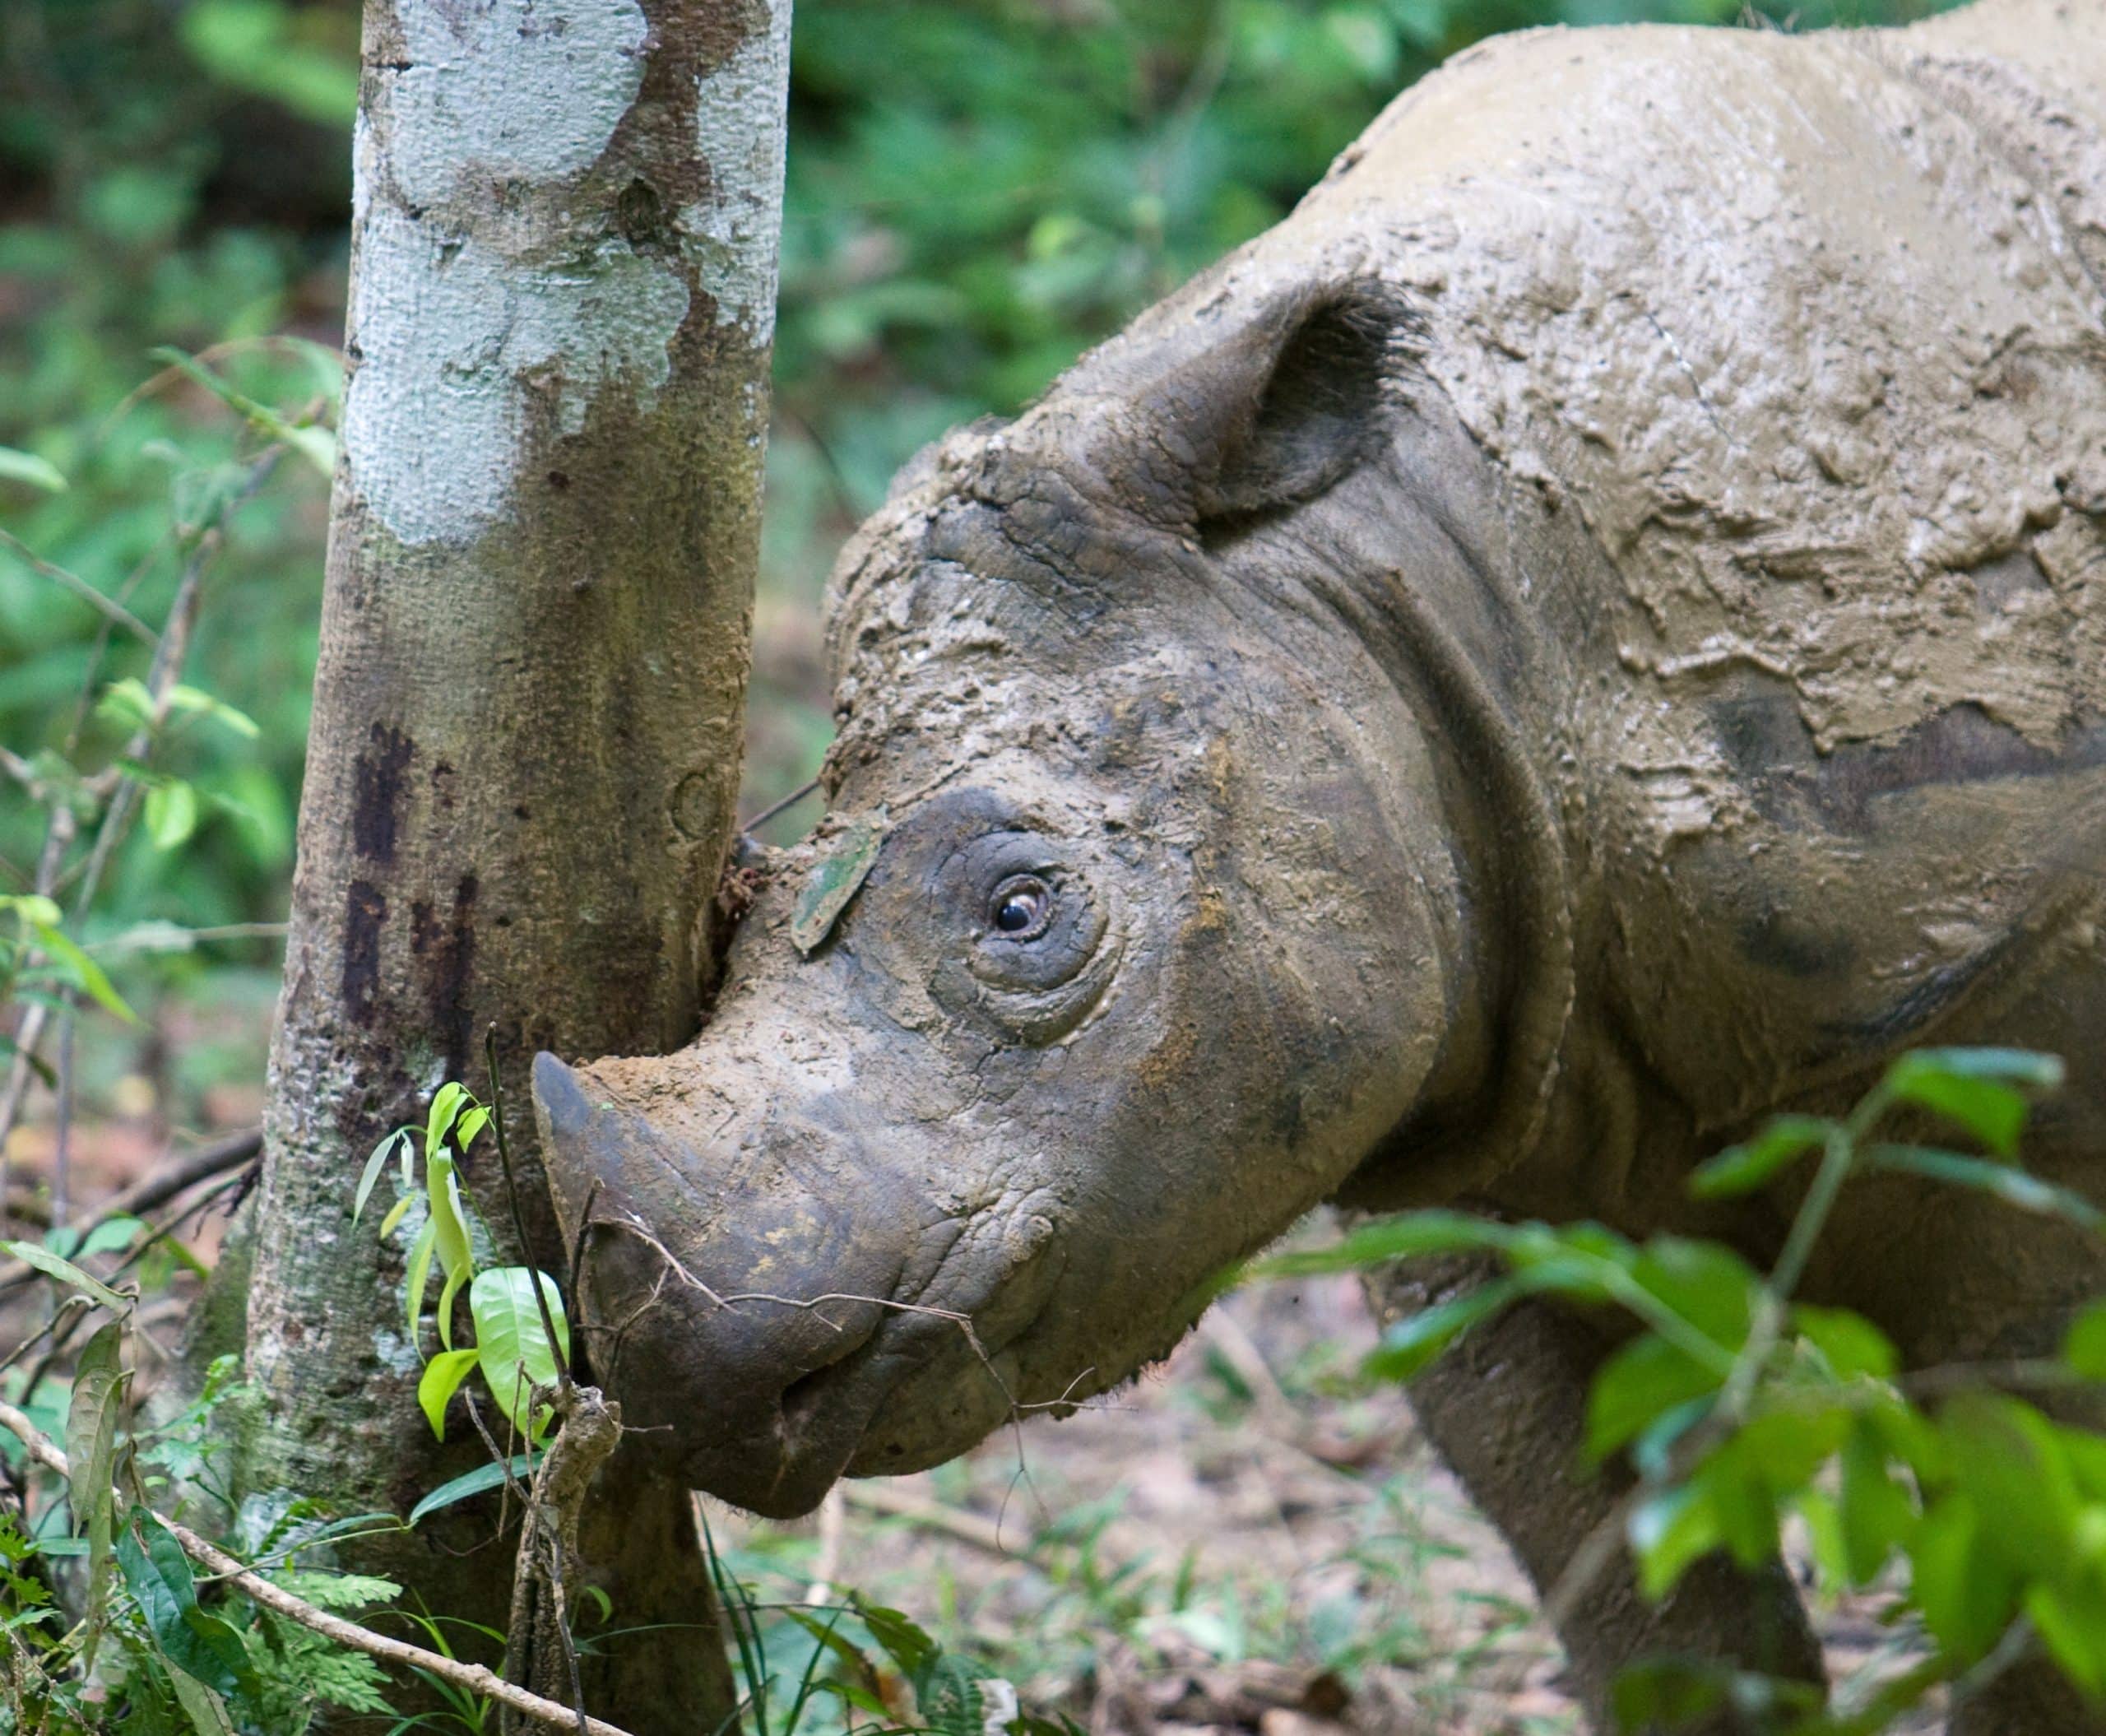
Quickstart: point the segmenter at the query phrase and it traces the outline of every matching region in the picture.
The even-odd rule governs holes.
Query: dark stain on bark
[[[650,25],[644,72],[637,99],[615,132],[599,167],[617,163],[628,168],[615,196],[616,225],[627,235],[630,211],[624,207],[642,179],[661,211],[709,200],[713,190],[710,167],[694,160],[693,126],[697,83],[721,67],[750,38],[768,27],[768,9],[762,0],[661,0],[645,7]]]
[[[464,874],[457,883],[449,913],[442,918],[430,901],[415,901],[411,907],[411,946],[415,958],[433,1033],[443,1042],[449,1077],[459,1077],[470,1058],[474,1010],[471,989],[475,943],[475,907],[479,890],[478,877],[472,872]]]
[[[363,1025],[371,1023],[378,987],[381,931],[387,912],[387,899],[379,889],[364,880],[354,880],[348,888],[342,956],[341,1001],[353,1021]]]
[[[414,753],[414,742],[402,732],[376,721],[370,730],[371,750],[360,753],[355,764],[352,811],[353,844],[358,856],[386,865],[394,859],[399,821],[398,808],[405,774]]]

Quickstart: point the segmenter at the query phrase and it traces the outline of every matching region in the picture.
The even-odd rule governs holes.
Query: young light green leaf
[[[1794,1161],[1825,1145],[1831,1133],[1831,1123],[1817,1117],[1788,1114],[1773,1118],[1751,1140],[1723,1150],[1700,1165],[1690,1177],[1690,1192],[1697,1198],[1726,1197],[1750,1192],[1766,1184]]]
[[[196,789],[186,782],[172,778],[153,785],[147,791],[144,805],[144,819],[149,835],[155,847],[165,852],[178,848],[193,837],[197,824],[199,808]]]
[[[414,1194],[404,1194],[396,1202],[384,1216],[380,1223],[378,1234],[383,1239],[392,1235],[415,1202],[416,1197]]]
[[[409,1141],[408,1130],[399,1128],[385,1136],[371,1153],[360,1175],[355,1196],[352,1223],[356,1224],[383,1171],[397,1147]],[[383,1223],[382,1235],[387,1234],[390,1227]]]
[[[427,1195],[441,1268],[455,1285],[473,1274],[473,1259],[468,1228],[452,1159],[443,1149],[427,1157]]]
[[[522,1266],[489,1269],[475,1274],[469,1292],[481,1367],[492,1394],[505,1409],[522,1436],[531,1440],[539,1433],[529,1415],[531,1388],[554,1383],[558,1358],[545,1330],[531,1287],[538,1280],[566,1362],[569,1353],[568,1330],[559,1289],[552,1278]]]
[[[57,963],[62,966],[72,982],[114,1016],[128,1023],[137,1023],[137,1016],[117,993],[101,967],[57,926],[34,921],[30,925],[40,946]]]
[[[66,477],[51,462],[31,453],[0,445],[0,480],[19,482],[51,493],[64,492],[68,486]]]
[[[454,1129],[455,1144],[459,1151],[465,1153],[490,1120],[490,1110],[483,1105],[476,1104],[462,1115]]]
[[[882,808],[873,819],[851,824],[810,872],[791,912],[791,936],[800,953],[809,954],[823,941],[870,871],[881,849],[888,828],[888,816]]]
[[[261,736],[260,726],[246,713],[202,689],[179,683],[167,689],[167,703],[170,709],[213,719],[244,738],[253,741]]]
[[[473,1102],[465,1088],[456,1081],[447,1081],[435,1092],[429,1108],[425,1139],[426,1160],[443,1151],[443,1140],[459,1114],[464,1102]]]
[[[453,1348],[452,1327],[454,1301],[464,1281],[471,1275],[466,1268],[448,1273],[443,1286],[437,1313],[438,1333],[442,1344],[449,1352]]]
[[[90,1231],[72,1258],[82,1259],[126,1249],[136,1237],[149,1228],[137,1217],[120,1214],[107,1218]]]
[[[133,1306],[133,1299],[109,1288],[72,1264],[36,1244],[18,1241],[0,1242],[0,1249],[47,1275],[83,1292],[100,1306],[122,1315]]]
[[[408,1263],[406,1295],[407,1321],[411,1343],[422,1354],[420,1345],[420,1321],[437,1234],[435,1220],[428,1217],[414,1242]]]
[[[438,1439],[444,1440],[444,1413],[452,1396],[478,1359],[478,1352],[473,1348],[445,1350],[426,1364],[417,1390],[420,1404]]]
[[[26,925],[56,925],[63,919],[60,907],[49,897],[36,894],[0,894],[0,910],[15,914]]]
[[[407,1523],[413,1527],[424,1516],[500,1486],[508,1475],[520,1481],[530,1477],[542,1455],[536,1452],[516,1454],[503,1465],[489,1462],[438,1486],[417,1502],[408,1516]]]

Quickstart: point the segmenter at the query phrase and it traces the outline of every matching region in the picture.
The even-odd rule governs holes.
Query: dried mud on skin
[[[1014,1672],[1027,1708],[1066,1712],[1093,1736],[1574,1736],[1584,1729],[1532,1590],[1501,1542],[1417,1433],[1399,1392],[1360,1390],[1343,1379],[1375,1334],[1353,1280],[1328,1279],[1236,1295],[1161,1368],[1074,1418],[1004,1432],[939,1472],[855,1486],[998,1530],[1004,1553],[849,1498],[835,1584],[903,1609],[951,1645]],[[1869,1598],[1817,1615],[1834,1678],[1905,1662]],[[1148,1612],[1130,1621],[1074,1587],[1088,1567],[1075,1535],[1109,1512],[1092,1555],[1101,1577],[1128,1571],[1128,1589]],[[712,1503],[712,1525],[751,1545],[815,1535],[815,1524],[746,1526]],[[1387,1663],[1340,1661],[1337,1649],[1388,1635]],[[1188,1620],[1169,1614],[1170,1590],[1190,1554]],[[1280,1384],[1244,1398],[1253,1351]],[[1928,1715],[1898,1736],[1929,1736],[1939,1722]],[[816,1548],[782,1553],[806,1571]]]

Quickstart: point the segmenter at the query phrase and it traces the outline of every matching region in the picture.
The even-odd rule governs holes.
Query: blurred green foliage
[[[960,420],[1018,407],[1076,355],[1203,263],[1278,220],[1388,98],[1443,57],[1489,32],[1549,21],[1741,19],[1742,0],[801,0],[797,8],[777,399],[754,713],[753,798],[757,803],[808,776],[827,739],[813,603],[835,545],[914,448]],[[149,360],[160,344],[204,355],[251,397],[293,411],[323,389],[309,352],[265,341],[284,333],[332,346],[340,339],[358,16],[348,0],[5,0],[0,6],[0,444],[49,464],[71,485],[58,493],[0,471],[0,529],[159,626],[184,559],[184,533],[238,478],[259,436],[211,397]],[[235,509],[212,566],[187,680],[258,722],[259,737],[192,731],[172,768],[202,794],[194,831],[172,845],[166,826],[135,830],[83,932],[90,941],[149,919],[200,927],[282,917],[316,635],[327,499],[318,479],[288,464]],[[144,671],[147,652],[9,545],[0,545],[0,742],[25,757],[58,750],[90,768],[121,740],[81,693]],[[43,821],[12,783],[0,791],[0,893],[27,889]],[[1795,21],[1875,21],[1929,9],[1930,0],[1813,0]],[[267,972],[268,944],[155,955],[165,977],[241,961]]]

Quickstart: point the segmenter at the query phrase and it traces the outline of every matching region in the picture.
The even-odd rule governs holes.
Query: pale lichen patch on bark
[[[754,129],[749,116],[781,107],[788,76],[791,12],[788,0],[771,0],[767,22],[745,40],[724,63],[697,80],[696,128],[701,156],[712,171],[712,197],[680,212],[703,286],[716,302],[718,325],[743,325],[756,345],[772,341],[785,165],[784,135],[780,130]]]
[[[570,212],[542,209],[547,185],[587,175],[601,159],[642,86],[649,26],[634,0],[508,0],[469,12],[424,0],[399,0],[392,12],[399,59],[378,65],[355,138],[354,200],[360,254],[349,327],[355,368],[347,391],[343,436],[351,487],[403,545],[473,541],[503,516],[519,463],[532,400],[554,392],[556,430],[577,434],[595,397],[620,383],[647,408],[672,370],[668,350],[689,311],[689,288],[680,270],[639,253],[615,230],[582,249]]]
[[[430,0],[396,0],[404,62],[385,87],[391,135],[386,167],[393,194],[411,210],[430,210],[462,195],[487,198],[486,183],[517,179],[539,182],[578,173],[597,160],[641,86],[648,26],[635,0],[499,0],[476,7],[438,4]]]
[[[353,485],[388,530],[406,545],[471,539],[502,514],[523,448],[531,378],[546,369],[556,397],[555,426],[564,434],[578,434],[595,397],[623,383],[647,406],[671,373],[668,350],[689,310],[689,293],[678,272],[611,239],[584,260],[542,267],[509,260],[480,239],[451,242],[426,222],[389,208],[374,212],[364,231],[364,260],[350,319],[362,359],[346,397],[344,434]]]

